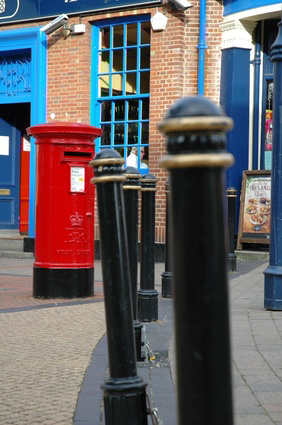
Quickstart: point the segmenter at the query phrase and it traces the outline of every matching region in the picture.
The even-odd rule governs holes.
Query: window
[[[137,168],[141,170],[148,170],[149,130],[149,91],[150,69],[150,23],[148,15],[139,19],[135,17],[124,21],[104,21],[93,28],[93,67],[97,69],[93,76],[93,93],[96,105],[93,120],[94,124],[103,129],[103,134],[97,145],[98,149],[109,148],[115,148],[126,160],[132,148],[138,153]]]

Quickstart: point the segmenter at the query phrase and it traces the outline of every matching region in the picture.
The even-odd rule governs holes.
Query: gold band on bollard
[[[146,191],[155,192],[157,191],[157,188],[141,188],[141,191],[144,192]]]
[[[123,165],[124,163],[124,159],[122,158],[106,158],[104,159],[94,159],[89,162],[89,165],[93,167],[97,166],[110,165]]]
[[[99,183],[112,182],[123,182],[127,180],[125,176],[121,175],[123,176],[109,176],[95,177],[91,178],[90,182],[93,184]]]
[[[134,190],[141,191],[141,186],[131,186],[127,185],[129,186],[125,185],[127,186],[123,186],[123,190]]]
[[[171,118],[168,120],[164,119],[163,121],[159,123],[158,128],[160,131],[166,134],[176,132],[180,134],[186,131],[226,131],[231,129],[234,123],[232,119],[226,116],[209,116],[211,117],[203,116],[195,117]]]
[[[233,198],[237,198],[237,195],[225,195],[228,197]]]
[[[191,154],[169,155],[165,156],[160,160],[159,164],[161,168],[185,168],[208,167],[228,167],[234,164],[234,156],[228,153],[202,154],[196,154]]]
[[[133,179],[140,179],[140,174],[136,174],[124,173],[124,174],[127,178],[128,180]]]

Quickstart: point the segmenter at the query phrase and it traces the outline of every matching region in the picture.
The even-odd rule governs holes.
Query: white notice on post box
[[[23,151],[28,152],[30,152],[30,142],[27,136],[24,136],[23,139]]]
[[[7,156],[9,156],[9,137],[7,136],[0,136],[0,155]]]
[[[71,187],[70,191],[73,192],[84,192],[85,190],[85,168],[83,167],[71,167]]]

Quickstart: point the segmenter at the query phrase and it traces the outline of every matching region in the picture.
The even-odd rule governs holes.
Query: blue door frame
[[[37,27],[35,28],[29,28],[14,30],[0,31],[0,53],[7,52],[11,52],[29,50],[31,51],[31,92],[25,96],[18,97],[8,96],[0,98],[0,104],[10,104],[24,102],[30,102],[31,106],[31,110],[30,125],[35,125],[46,121],[46,64],[47,44],[46,35],[38,30],[41,28]],[[30,193],[29,216],[29,224],[28,237],[35,237],[35,207],[36,185],[36,154],[34,140],[31,138],[30,165]]]

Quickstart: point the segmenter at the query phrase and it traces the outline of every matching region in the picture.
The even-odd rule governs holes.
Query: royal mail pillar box
[[[35,245],[35,259],[33,273],[33,297],[38,298],[65,298],[86,297],[94,295],[94,186],[89,183],[94,170],[87,164],[94,155],[94,139],[100,136],[101,130],[92,126],[78,123],[46,123],[27,128],[28,134],[36,138],[36,222]]]

